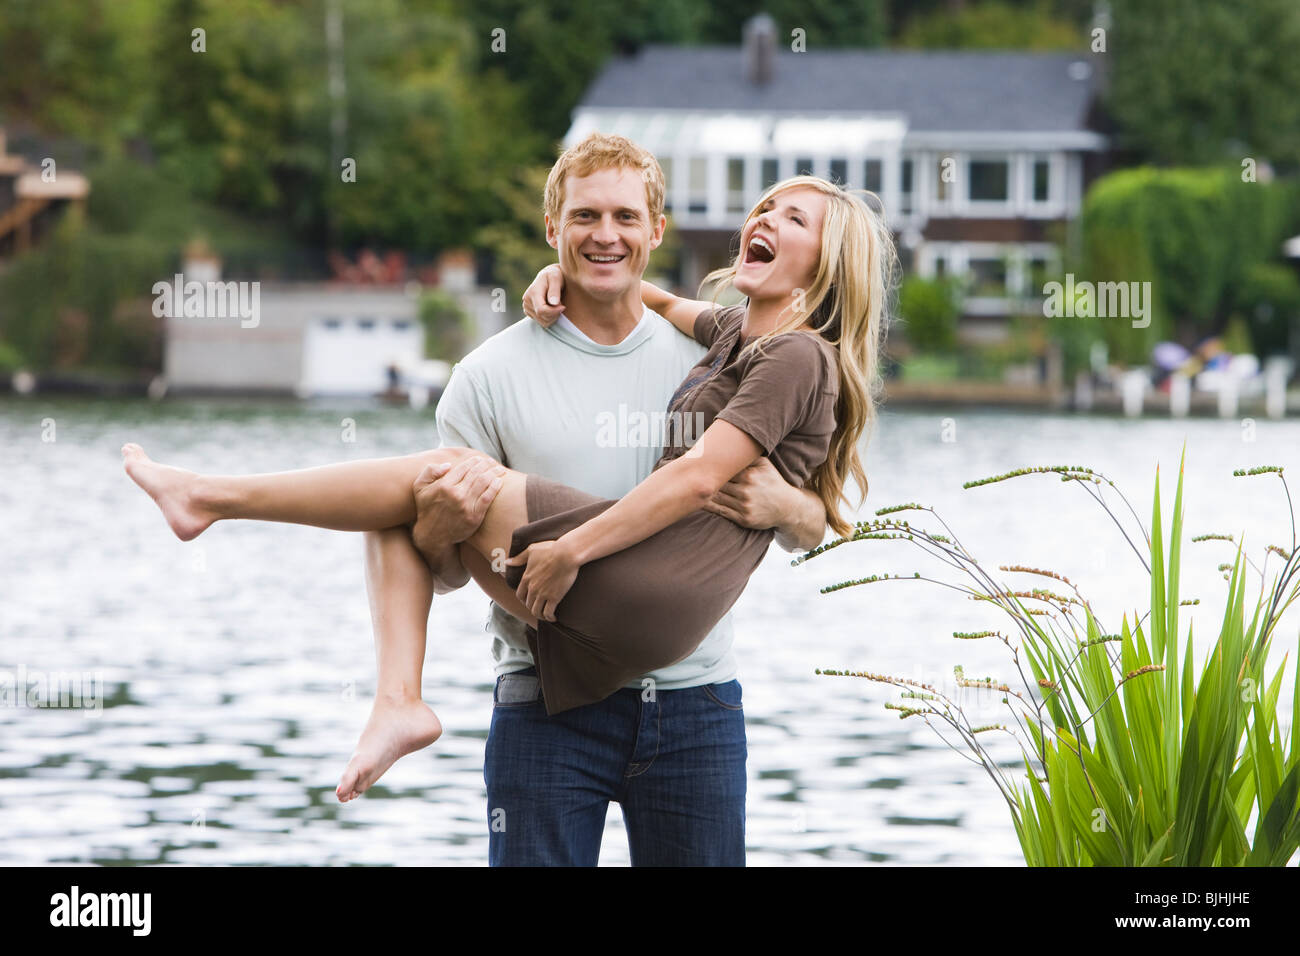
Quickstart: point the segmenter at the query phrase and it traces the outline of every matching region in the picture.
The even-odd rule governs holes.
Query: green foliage
[[[524,127],[536,131],[548,142],[558,141],[568,129],[573,108],[611,54],[650,42],[698,42],[704,13],[693,0],[541,0],[522,5],[516,0],[456,0],[450,5],[466,28],[469,62],[478,81],[488,79],[514,87],[521,98],[520,118],[527,117]],[[530,159],[544,159],[544,152],[538,151]]]
[[[11,263],[0,277],[0,346],[5,346],[11,360],[36,369],[92,364],[100,367],[157,368],[161,359],[157,345],[157,323],[150,311],[153,284],[175,274],[183,246],[199,235],[227,254],[255,261],[274,261],[289,248],[283,233],[273,227],[247,222],[194,201],[183,185],[135,161],[117,157],[96,165],[88,172],[98,188],[90,195],[85,221],[71,209],[48,240]]]
[[[337,0],[343,23],[341,98],[333,99],[323,3],[261,0],[19,0],[0,11],[0,113],[37,123],[44,135],[77,137],[108,157],[123,153],[125,137],[139,137],[156,158],[161,173],[199,199],[249,216],[273,215],[310,244],[390,244],[421,253],[459,246],[485,221],[502,212],[494,185],[517,165],[547,157],[553,137],[529,117],[529,98],[539,88],[557,114],[566,117],[582,87],[569,93],[552,83],[529,88],[526,69],[515,81],[494,69],[479,70],[489,39],[476,33],[452,0]],[[539,50],[540,70],[572,76],[572,58],[556,59]],[[356,182],[343,182],[342,158],[356,160]],[[204,29],[204,50],[196,50],[192,30]],[[335,136],[336,115],[344,124]]]
[[[344,153],[357,161],[357,182],[344,183],[335,164],[326,175],[328,208],[335,211],[340,238],[346,242],[385,242],[411,249],[428,251],[466,246],[483,223],[501,218],[508,209],[499,192],[518,167],[545,155],[550,144],[527,116],[527,93],[496,71],[475,72],[475,62],[490,41],[487,35],[476,36],[468,23],[448,15],[451,4],[425,2],[417,13],[398,0],[384,0],[348,20],[349,126]]]
[[[778,48],[788,48],[792,40],[791,31],[797,28],[804,31],[808,49],[834,47],[875,47],[885,44],[887,11],[882,0],[863,0],[848,4],[840,0],[770,0],[760,5],[744,0],[718,0],[708,5],[709,16],[704,29],[704,42],[727,45],[739,44],[743,22],[760,10],[771,15],[777,27],[776,40]]]
[[[118,302],[150,299],[151,284],[167,274],[169,252],[139,236],[111,237],[90,231],[74,216],[67,216],[40,250],[25,257],[0,278],[0,340],[29,367],[40,369],[93,364],[128,367],[157,362],[159,357],[153,343],[155,328],[147,303],[133,313],[119,311]]]
[[[0,374],[7,375],[21,368],[24,364],[22,356],[15,347],[0,339]]]
[[[419,317],[425,331],[425,357],[451,362],[457,361],[468,352],[473,333],[472,321],[453,296],[443,290],[433,289],[425,292],[421,297],[419,305]]]
[[[962,301],[962,289],[959,281],[950,277],[931,279],[909,275],[902,282],[899,293],[899,314],[908,339],[916,349],[925,352],[944,352],[955,348]]]
[[[1122,125],[1127,143],[1158,163],[1190,165],[1239,160],[1249,156],[1294,165],[1300,162],[1300,20],[1300,6],[1292,0],[1254,0],[1245,4],[1232,0],[1124,0],[1113,5],[1113,24],[1108,37],[1107,59],[1114,64],[1108,97],[1108,109]]]
[[[551,142],[560,139],[568,128],[573,108],[611,54],[632,52],[649,43],[739,45],[744,22],[760,10],[747,0],[725,0],[705,5],[692,0],[539,0],[523,5],[514,0],[456,0],[451,5],[457,18],[468,26],[470,65],[479,83],[488,77],[506,81],[520,92],[521,114],[528,117],[530,126]],[[807,48],[882,45],[886,34],[882,0],[868,0],[847,4],[837,0],[774,0],[761,7],[776,20],[778,47],[789,47],[792,29],[803,29]],[[493,48],[494,30],[498,48],[504,41],[504,50]]]
[[[170,0],[154,29],[154,95],[149,113],[149,128],[164,174],[187,185],[196,196],[261,213],[278,208],[284,200],[275,178],[289,171],[282,164],[302,123],[296,114],[294,97],[284,95],[306,80],[307,64],[320,62],[320,56],[309,56],[309,35],[306,31],[294,29],[297,12],[290,6],[276,7],[252,0],[215,4],[201,0]],[[205,30],[204,50],[194,50],[193,29]]]
[[[904,47],[939,49],[971,49],[1078,50],[1084,48],[1085,37],[1075,24],[1058,16],[1050,3],[1040,1],[1027,5],[1016,5],[998,0],[988,0],[977,5],[942,8],[912,18],[899,35],[898,45]]]
[[[1082,218],[1083,256],[1081,278],[1096,282],[1151,282],[1151,325],[1139,329],[1123,319],[1066,320],[1097,325],[1113,356],[1128,363],[1144,364],[1153,345],[1179,331],[1194,339],[1222,331],[1254,267],[1276,255],[1293,213],[1284,201],[1289,190],[1277,183],[1242,182],[1239,168],[1161,169],[1147,166],[1115,172],[1095,182],[1085,199]]]
[[[140,42],[153,18],[154,0],[9,0],[0,7],[0,106],[8,121],[18,120],[42,126],[47,132],[64,131],[106,147],[139,131],[139,119],[148,85],[144,80],[146,62]]]
[[[477,242],[492,253],[494,274],[506,289],[508,301],[518,303],[538,271],[557,260],[557,252],[547,244],[541,198],[550,167],[539,165],[520,169],[497,185],[507,214],[481,228],[477,235]]]
[[[1224,349],[1230,354],[1249,353],[1254,353],[1256,347],[1251,337],[1249,326],[1240,315],[1234,315],[1228,320],[1221,337],[1221,342]]]
[[[950,382],[961,377],[961,357],[955,354],[927,353],[917,353],[907,357],[903,364],[901,376],[908,383]]]
[[[1247,271],[1236,303],[1248,325],[1251,338],[1260,354],[1285,353],[1289,347],[1289,329],[1300,323],[1300,283],[1291,267],[1278,263],[1257,263]]]
[[[958,639],[998,639],[1005,643],[1024,690],[994,679],[968,680],[957,667],[958,686],[1002,695],[1018,734],[1003,725],[975,727],[952,698],[935,687],[866,671],[849,673],[903,688],[906,696],[925,700],[900,716],[920,715],[947,740],[937,725],[947,725],[984,768],[1006,800],[1028,865],[1197,866],[1285,865],[1300,846],[1300,675],[1293,679],[1290,733],[1284,737],[1278,718],[1285,657],[1270,680],[1265,672],[1271,641],[1281,617],[1300,593],[1300,556],[1292,513],[1292,551],[1277,550],[1284,564],[1266,588],[1262,570],[1260,596],[1249,609],[1245,597],[1246,560],[1241,545],[1235,545],[1221,626],[1203,665],[1197,670],[1190,627],[1185,650],[1179,646],[1183,468],[1181,462],[1169,537],[1164,537],[1158,471],[1149,532],[1137,522],[1147,550],[1141,551],[1102,495],[1114,482],[1083,466],[1039,466],[965,483],[968,488],[1044,472],[1081,485],[1109,513],[1150,574],[1150,610],[1131,624],[1126,614],[1117,633],[1107,632],[1077,586],[1053,570],[1003,565],[1003,570],[1053,578],[1073,591],[1072,595],[1041,588],[1017,591],[991,578],[944,523],[945,535],[929,532],[891,516],[901,510],[934,511],[916,503],[878,510],[892,517],[859,523],[852,536],[822,546],[809,558],[847,541],[904,538],[967,573],[975,586],[958,588],[1003,610],[1021,639],[1017,645],[999,631],[956,632]],[[1012,782],[978,735],[992,729],[1013,733],[1021,747],[1027,783]],[[1234,473],[1242,477],[1276,474],[1285,486],[1281,467],[1264,466]],[[825,591],[892,578],[887,575],[829,586]],[[1232,540],[1226,535],[1206,535],[1200,541]]]

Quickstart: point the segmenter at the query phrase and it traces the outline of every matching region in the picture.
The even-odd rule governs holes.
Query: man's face
[[[564,182],[565,196],[558,223],[546,218],[548,244],[557,249],[566,284],[573,283],[595,300],[614,300],[635,289],[638,297],[641,278],[648,264],[650,251],[661,243],[666,220],[662,215],[652,224],[647,204],[645,184],[637,171],[625,168],[604,168],[585,176],[568,176]]]

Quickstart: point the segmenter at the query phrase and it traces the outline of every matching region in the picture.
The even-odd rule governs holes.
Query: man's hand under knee
[[[744,527],[761,530],[775,529],[777,543],[787,551],[810,550],[820,544],[825,534],[826,514],[820,498],[810,489],[797,488],[787,483],[767,457],[761,457],[721,488],[705,508],[710,511],[728,518]]]
[[[495,480],[505,473],[503,467],[489,457],[475,455],[454,464],[427,465],[414,482],[413,489],[418,518],[412,527],[412,540],[430,567],[434,580],[435,593],[445,593],[463,586],[471,577],[460,561],[458,546],[476,531],[500,489],[500,483]]]

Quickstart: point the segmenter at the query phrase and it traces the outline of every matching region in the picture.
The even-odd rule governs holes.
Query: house
[[[1088,54],[1017,52],[853,50],[792,51],[778,35],[773,19],[762,13],[745,24],[740,47],[648,45],[633,55],[613,58],[596,77],[577,106],[565,142],[568,146],[595,130],[624,135],[655,153],[666,173],[669,217],[683,245],[680,285],[693,291],[707,271],[729,263],[743,218],[765,186],[805,171],[879,194],[907,271],[924,276],[963,275],[970,285],[961,332],[968,339],[998,339],[1006,334],[1006,317],[1041,296],[1042,274],[1058,261],[1062,228],[1077,216],[1087,185],[1106,168],[1108,139],[1100,127],[1096,105],[1103,77]]]
[[[306,397],[322,395],[372,395],[386,390],[389,366],[413,368],[424,359],[424,333],[417,316],[417,290],[401,285],[368,285],[319,282],[221,282],[221,261],[198,244],[187,250],[180,276],[175,277],[176,294],[154,308],[164,323],[163,379],[168,393],[268,393]],[[171,282],[162,281],[154,292],[168,293]]]
[[[421,404],[442,388],[451,371],[447,362],[426,359],[426,329],[420,318],[420,298],[426,288],[418,281],[336,279],[331,281],[221,281],[221,261],[200,243],[186,251],[181,274],[156,285],[155,313],[164,320],[163,373],[159,388],[167,393],[201,393],[280,394],[300,397],[371,396],[409,391],[412,404]],[[438,287],[451,296],[468,318],[472,336],[466,347],[499,330],[505,320],[490,291],[474,286],[473,262],[449,253],[438,268]]]
[[[81,173],[56,167],[49,160],[35,167],[20,155],[8,155],[5,130],[0,127],[0,263],[25,251],[48,233],[68,207],[83,208],[89,193],[89,183]]]

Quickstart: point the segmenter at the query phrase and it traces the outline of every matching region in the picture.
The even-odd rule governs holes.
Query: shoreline
[[[986,381],[910,382],[886,379],[881,393],[881,407],[902,409],[948,407],[1003,409],[1057,413],[1095,414],[1124,417],[1122,395],[1117,391],[1097,391],[1086,405],[1078,402],[1070,390],[1039,385],[1017,385]],[[255,390],[167,389],[164,395],[155,395],[157,375],[114,377],[101,374],[56,372],[33,375],[20,387],[15,387],[15,376],[0,379],[0,396],[27,398],[39,396],[80,396],[100,398],[197,399],[257,399],[293,403],[320,400],[349,399],[385,403],[385,395],[327,395],[304,397],[285,390]],[[1220,416],[1217,392],[1192,392],[1187,417],[1268,417],[1264,394],[1239,397],[1234,415]],[[1147,389],[1139,417],[1171,417],[1169,392]],[[1284,418],[1300,414],[1300,387],[1288,390]]]

